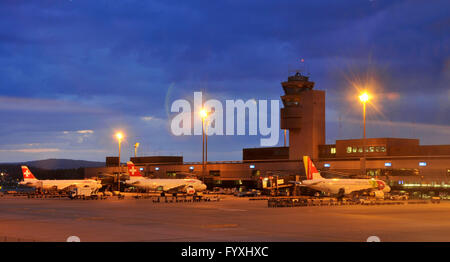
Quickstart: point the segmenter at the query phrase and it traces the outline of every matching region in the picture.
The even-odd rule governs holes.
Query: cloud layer
[[[183,154],[186,160],[198,161],[201,150],[198,137],[173,137],[168,132],[170,102],[180,98],[191,98],[194,91],[203,91],[207,97],[218,99],[278,99],[282,92],[280,84],[294,68],[301,68],[310,74],[318,89],[327,90],[327,142],[356,135],[358,124],[351,121],[361,116],[356,94],[359,88],[369,88],[376,96],[368,116],[369,120],[398,125],[399,131],[406,127],[403,123],[412,123],[419,131],[415,134],[426,143],[450,144],[449,136],[436,136],[432,127],[447,130],[450,123],[450,51],[448,1],[378,1],[211,1],[73,1],[3,1],[0,5],[0,112],[4,125],[0,131],[0,161],[31,160],[46,156],[95,160],[102,160],[104,156],[117,154],[117,145],[112,134],[122,129],[127,135],[124,145],[125,155],[131,155],[133,143],[141,142],[141,154]],[[259,146],[259,137],[211,137],[211,160],[241,159],[240,148]],[[390,128],[369,132],[371,136],[404,136],[404,131],[388,132]],[[38,143],[40,148],[22,146]],[[57,150],[44,152],[38,148]]]

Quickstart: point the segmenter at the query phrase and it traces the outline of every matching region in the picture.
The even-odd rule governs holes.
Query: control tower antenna
[[[297,62],[293,68],[291,65],[288,65],[288,75],[295,75],[310,76],[310,74],[308,70],[307,65],[304,58],[299,58],[298,63]]]

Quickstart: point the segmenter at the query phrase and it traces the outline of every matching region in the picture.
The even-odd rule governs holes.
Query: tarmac
[[[259,200],[251,201],[246,198],[227,197],[218,202],[178,203],[155,203],[147,199],[123,199],[91,200],[0,198],[0,241],[50,241],[65,242],[69,236],[77,236],[82,242],[155,241],[219,241],[223,242],[236,241],[242,242],[249,241],[293,241],[297,242],[348,241],[365,242],[370,236],[377,236],[382,242],[399,241],[450,241],[450,202],[443,201],[439,204],[422,204],[367,206],[356,205],[348,206],[326,206],[267,208],[267,201]]]

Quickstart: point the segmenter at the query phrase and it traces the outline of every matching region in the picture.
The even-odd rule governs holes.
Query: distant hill
[[[31,161],[23,163],[25,165],[42,169],[52,170],[57,169],[74,169],[88,167],[101,167],[105,166],[105,162],[100,162],[80,160],[62,159],[45,159],[47,160],[43,160]]]

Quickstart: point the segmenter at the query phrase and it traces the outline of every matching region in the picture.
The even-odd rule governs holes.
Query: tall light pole
[[[204,182],[205,172],[205,159],[207,160],[207,155],[205,158],[205,141],[206,141],[207,144],[207,140],[205,140],[205,125],[204,127],[205,121],[208,115],[207,111],[204,109],[203,108],[200,112],[200,115],[202,119],[202,142],[203,140],[202,147],[202,179]],[[207,147],[206,149],[206,155],[207,153]]]
[[[118,141],[119,154],[118,155],[118,164],[119,168],[118,177],[118,190],[120,194],[120,180],[121,166],[120,162],[121,150],[121,143],[124,136],[123,135],[121,132],[117,132],[115,136]]]
[[[137,155],[137,150],[140,144],[139,143],[135,143],[134,148],[134,156],[136,159]]]
[[[366,103],[370,98],[367,92],[363,92],[359,97],[360,100],[363,104],[363,160],[362,171],[363,175],[366,175]]]

